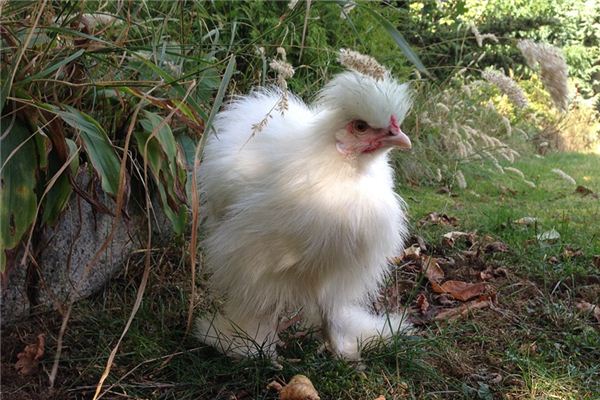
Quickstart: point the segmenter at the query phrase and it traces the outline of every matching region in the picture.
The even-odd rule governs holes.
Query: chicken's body
[[[351,152],[344,149],[356,146],[352,139],[340,138],[348,132],[348,107],[334,107],[334,80],[323,92],[316,106],[309,107],[296,98],[289,98],[289,109],[282,115],[276,111],[264,128],[251,137],[252,127],[274,108],[281,94],[276,91],[262,90],[236,100],[217,116],[215,123],[216,133],[208,139],[199,173],[202,191],[207,201],[207,238],[204,244],[213,290],[226,298],[223,310],[213,318],[200,319],[198,325],[200,338],[230,354],[251,354],[261,350],[273,356],[279,317],[286,311],[300,309],[312,323],[323,325],[332,348],[339,355],[353,359],[359,358],[359,342],[380,335],[387,336],[401,327],[400,316],[388,318],[371,315],[364,305],[376,292],[388,270],[388,259],[400,253],[407,230],[403,202],[395,193],[392,170],[388,164],[388,148]],[[365,79],[357,73],[348,72],[335,79]],[[395,111],[402,120],[409,104],[405,101],[393,103],[407,107]]]

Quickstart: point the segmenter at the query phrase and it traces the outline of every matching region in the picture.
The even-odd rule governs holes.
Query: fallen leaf
[[[374,400],[386,400],[385,396],[381,395],[379,396]]]
[[[583,255],[583,251],[580,249],[576,249],[570,246],[566,246],[564,250],[563,251],[563,257],[569,259],[576,257],[584,256]]]
[[[411,260],[415,260],[419,258],[421,253],[421,249],[419,245],[418,244],[414,244],[409,247],[403,250],[403,258]]]
[[[423,251],[427,251],[427,247],[424,239],[420,236],[416,236],[416,239],[419,246],[422,252]]]
[[[279,390],[279,400],[320,400],[318,393],[314,387],[312,383],[306,376],[302,375],[294,375],[289,383]]]
[[[423,256],[421,260],[422,271],[431,283],[439,283],[444,277],[444,273],[438,263],[436,258],[428,256]]]
[[[444,225],[448,225],[455,226],[458,224],[458,220],[456,217],[452,217],[445,214],[440,214],[436,212],[432,212],[425,217],[421,219],[418,223],[419,226],[422,226],[430,224]]]
[[[575,193],[581,194],[584,197],[589,195],[594,198],[597,199],[599,198],[599,195],[594,192],[590,189],[586,187],[580,185],[575,189]]]
[[[599,324],[600,322],[600,307],[596,305],[589,303],[585,301],[581,301],[576,304],[576,307],[580,310],[585,312],[592,313]]]
[[[28,344],[25,348],[23,352],[17,354],[18,359],[14,366],[20,374],[26,376],[32,375],[36,373],[38,369],[40,359],[42,358],[45,352],[45,334],[38,334],[36,343]]]
[[[552,256],[548,258],[548,262],[551,264],[556,265],[560,263],[559,259],[557,257],[553,256]]]
[[[494,272],[491,267],[488,266],[484,271],[479,272],[479,276],[481,280],[485,281],[493,279],[495,276]]]
[[[513,221],[516,224],[528,226],[535,224],[538,220],[537,218],[533,217],[523,217]]]
[[[594,254],[592,263],[595,267],[600,269],[600,255],[595,255]]]
[[[436,298],[439,303],[440,304],[446,306],[454,306],[458,303],[452,298],[448,294],[442,293]]]
[[[458,231],[452,231],[447,233],[442,236],[442,243],[450,247],[453,247],[456,241],[457,240],[464,237],[468,238],[468,240],[472,242],[474,238],[474,234],[473,233],[469,233]]]
[[[502,267],[501,267],[494,269],[494,274],[498,276],[502,276],[506,277],[508,276],[508,272],[506,268]]]
[[[484,251],[488,253],[507,252],[509,250],[508,246],[504,243],[500,241],[496,241],[489,243],[484,247]]]
[[[434,320],[453,320],[466,315],[472,310],[485,308],[490,307],[492,303],[491,299],[482,296],[482,298],[463,304],[461,306],[454,308],[445,310],[437,314],[434,318]]]
[[[433,290],[438,293],[448,293],[454,298],[461,301],[466,301],[471,299],[484,293],[488,290],[488,285],[484,283],[469,283],[460,281],[450,280],[440,285],[432,285]]]
[[[560,233],[554,229],[551,229],[551,230],[543,232],[543,233],[537,235],[537,239],[540,241],[555,241],[559,239],[560,237]]]
[[[417,296],[416,303],[418,308],[422,314],[425,314],[429,308],[429,303],[426,297],[423,293],[421,293]]]

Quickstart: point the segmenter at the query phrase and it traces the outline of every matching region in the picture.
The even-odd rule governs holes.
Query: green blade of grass
[[[25,84],[30,82],[33,80],[43,78],[49,75],[61,67],[80,57],[85,51],[84,49],[80,49],[80,50],[45,69],[39,72],[32,76],[26,78],[19,82],[19,84]]]
[[[400,32],[393,26],[391,22],[376,11],[370,7],[372,5],[363,5],[359,5],[372,16],[374,17],[393,39],[409,61],[421,72],[431,78],[432,76],[426,68],[420,59]]]

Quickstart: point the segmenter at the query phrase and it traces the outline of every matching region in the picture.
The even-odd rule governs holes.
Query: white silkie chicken
[[[394,192],[393,172],[388,162],[388,154],[392,148],[411,149],[411,141],[399,128],[411,104],[408,84],[400,84],[387,73],[380,79],[354,71],[347,71],[336,76],[323,88],[313,105],[308,106],[299,99],[290,97],[289,108],[283,115],[275,111],[262,130],[251,137],[252,128],[268,114],[283,94],[275,89],[262,89],[233,101],[215,120],[216,133],[208,139],[199,173],[201,189],[207,201],[207,237],[204,243],[212,290],[225,298],[223,307],[216,315],[200,318],[197,323],[197,333],[201,340],[230,355],[251,355],[261,353],[274,356],[280,317],[291,310],[302,309],[305,320],[322,327],[331,350],[343,358],[357,360],[364,343],[375,338],[386,338],[409,327],[403,315],[378,316],[368,311],[368,302],[375,296],[389,268],[388,261],[402,251],[407,229],[403,200]]]

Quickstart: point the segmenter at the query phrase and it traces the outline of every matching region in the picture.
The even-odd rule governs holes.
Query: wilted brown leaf
[[[484,271],[479,272],[479,276],[481,280],[485,281],[493,279],[495,276],[494,277],[494,272],[491,267],[488,266]]]
[[[504,252],[508,252],[509,248],[506,244],[500,241],[493,241],[493,242],[486,244],[484,248],[484,251],[488,253]]]
[[[595,255],[593,256],[593,260],[592,262],[595,267],[600,269],[600,255]]]
[[[440,285],[432,285],[434,291],[438,293],[447,293],[456,299],[462,301],[466,301],[480,295],[484,293],[488,290],[487,284],[483,283],[469,283],[460,281],[450,280]]]
[[[585,301],[581,301],[576,304],[576,307],[580,310],[585,312],[592,313],[599,324],[600,322],[600,306],[595,305],[587,302]]]
[[[35,374],[37,372],[40,360],[43,356],[45,352],[45,334],[38,334],[36,343],[28,344],[25,348],[23,352],[17,354],[18,361],[15,363],[15,367],[20,374],[26,376]]]
[[[418,223],[419,226],[423,226],[429,224],[448,225],[455,226],[458,224],[458,220],[456,217],[452,217],[445,214],[440,214],[436,212],[432,212],[425,217],[421,219]]]
[[[433,320],[452,320],[468,314],[471,310],[480,309],[492,306],[492,300],[485,296],[483,296],[478,299],[464,304],[458,307],[442,311],[435,316]]]
[[[586,187],[580,185],[575,189],[575,193],[581,194],[584,197],[589,195],[594,198],[597,199],[599,198],[599,195],[594,192],[590,189]]]
[[[417,296],[416,303],[416,304],[418,308],[422,314],[425,314],[429,308],[429,303],[426,297],[423,293],[421,293]]]
[[[470,241],[473,242],[475,237],[474,233],[469,233],[458,231],[452,231],[447,233],[442,236],[442,243],[447,246],[452,247],[453,247],[456,241],[457,240],[461,238],[466,238]]]
[[[576,249],[570,246],[566,246],[564,250],[563,251],[563,258],[570,259],[576,257],[584,256],[583,255],[583,251],[580,249]]]
[[[435,297],[437,301],[437,302],[442,305],[447,306],[453,306],[457,304],[457,301],[452,298],[452,297],[445,293],[443,293]]]
[[[431,283],[439,283],[444,277],[444,273],[438,263],[436,258],[428,256],[423,256],[421,260],[422,271]]]
[[[422,252],[423,251],[427,251],[427,247],[424,239],[420,236],[416,236],[416,239],[419,246]]]
[[[421,253],[421,249],[419,245],[418,244],[414,244],[409,247],[405,249],[404,248],[403,257],[404,259],[415,260],[419,258]]]
[[[306,376],[302,375],[295,375],[289,382],[289,383],[279,390],[279,400],[320,400],[318,393],[314,387],[312,383]]]

